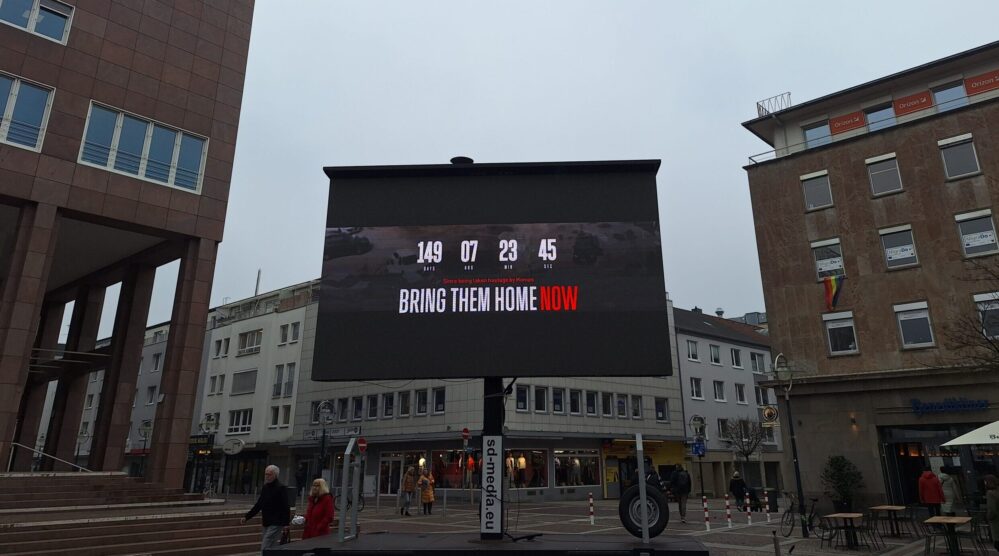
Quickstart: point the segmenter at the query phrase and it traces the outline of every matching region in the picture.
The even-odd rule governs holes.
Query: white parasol
[[[997,421],[974,430],[943,444],[942,446],[970,445],[981,444],[999,444],[999,421]]]

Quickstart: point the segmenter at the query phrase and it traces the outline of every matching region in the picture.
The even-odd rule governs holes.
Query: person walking
[[[995,476],[990,474],[985,476],[983,480],[986,491],[986,519],[989,525],[995,549],[999,552],[999,482]]]
[[[423,513],[425,515],[431,515],[433,502],[435,501],[434,490],[435,481],[432,475],[426,470],[424,470],[421,475],[419,482],[421,489],[421,498]]]
[[[940,479],[933,473],[929,467],[926,467],[923,472],[918,481],[918,487],[920,503],[926,506],[930,516],[937,516],[941,515],[941,505],[945,500],[945,498]]]
[[[241,518],[240,523],[244,524],[259,512],[262,516],[262,526],[261,551],[277,546],[284,532],[288,530],[291,517],[286,487],[279,480],[280,469],[274,465],[269,465],[265,468],[264,477],[264,485],[254,506]]]
[[[942,514],[948,516],[955,516],[955,505],[961,503],[960,487],[954,468],[950,466],[942,466],[940,469],[940,477],[941,488],[945,499],[941,505]]]
[[[691,489],[691,479],[689,474],[681,464],[677,464],[676,469],[671,478],[671,485],[672,491],[676,497],[679,507],[679,512],[682,523],[686,523],[686,508],[687,502]]]
[[[308,499],[303,536],[303,540],[314,537],[329,535],[332,521],[334,517],[334,508],[333,499],[325,479],[320,478],[313,481]]]
[[[409,509],[412,503],[416,488],[415,469],[412,465],[407,470],[403,478],[402,491],[403,495],[402,506],[400,509],[400,515],[410,516]]]
[[[300,462],[300,463],[295,475],[296,485],[296,497],[302,494],[302,491],[308,488],[307,481],[307,470],[306,466],[304,462]]]
[[[730,481],[729,490],[737,504],[740,507],[745,511],[745,499],[748,489],[746,483],[741,477],[740,472],[734,472]]]

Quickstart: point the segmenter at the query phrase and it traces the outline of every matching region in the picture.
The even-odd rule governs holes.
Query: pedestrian
[[[421,500],[424,515],[431,515],[433,502],[435,501],[434,490],[435,481],[432,475],[428,471],[424,470],[421,475],[419,482],[421,489]]]
[[[243,525],[260,511],[262,518],[262,528],[261,551],[278,545],[283,533],[287,533],[291,517],[286,487],[279,480],[280,469],[274,465],[269,465],[265,468],[264,477],[264,485],[255,504],[239,522]]]
[[[400,515],[410,516],[409,509],[413,501],[416,487],[415,468],[411,465],[407,470],[403,478],[402,491],[403,495],[402,506],[400,509]]]
[[[937,516],[941,515],[941,504],[946,500],[943,492],[940,479],[933,473],[929,467],[925,467],[923,472],[918,481],[918,487],[920,503],[926,506],[930,516]]]
[[[950,516],[956,516],[954,504],[959,504],[962,498],[960,494],[960,486],[958,482],[958,478],[955,473],[956,469],[950,466],[942,466],[940,469],[940,481],[944,499],[941,508],[943,515]]]
[[[985,476],[983,481],[986,491],[986,516],[990,529],[994,545],[997,551],[999,551],[999,485],[995,476],[990,474]]]
[[[691,489],[691,479],[689,474],[681,464],[677,464],[676,469],[671,477],[671,488],[678,501],[681,523],[686,523],[686,508],[687,502]]]
[[[334,508],[333,499],[325,479],[320,478],[313,481],[308,499],[303,539],[326,535],[330,535],[330,528],[334,515]]]
[[[746,483],[741,477],[740,472],[734,472],[730,481],[729,491],[733,496],[737,505],[745,510],[745,499],[748,489]]]
[[[301,495],[302,491],[307,488],[307,471],[306,466],[304,462],[300,462],[297,470],[295,475],[296,485],[296,495]]]

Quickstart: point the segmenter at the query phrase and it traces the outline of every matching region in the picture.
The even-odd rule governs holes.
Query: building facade
[[[990,447],[944,448],[941,444],[978,426],[999,420],[999,382],[971,357],[995,333],[989,320],[999,286],[977,270],[994,266],[999,253],[994,214],[998,193],[999,43],[993,43],[772,113],[761,103],[759,117],[743,125],[775,150],[750,160],[748,174],[773,352],[782,352],[793,377],[791,399],[805,492],[821,495],[820,472],[828,455],[844,455],[861,469],[870,501],[917,502],[916,480],[925,465],[958,476],[971,500],[981,494],[981,475],[995,472],[997,462]]]
[[[102,371],[105,384],[93,423],[87,467],[100,470],[121,469],[155,269],[179,258],[180,267],[158,401],[146,477],[169,486],[181,486],[187,457],[187,425],[193,406],[217,245],[222,237],[240,110],[253,9],[253,1],[164,3],[160,2],[24,0],[0,10],[0,347],[0,459],[17,471],[31,468],[49,381],[57,381],[43,452],[65,461],[73,460],[90,372]],[[105,289],[121,282],[113,335],[107,346],[96,346]],[[57,349],[63,313],[74,302],[64,358]],[[45,468],[66,468],[59,460],[43,459]]]

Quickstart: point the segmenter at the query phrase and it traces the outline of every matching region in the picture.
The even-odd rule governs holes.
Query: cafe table
[[[936,525],[944,525],[948,547],[948,551],[951,556],[960,556],[960,547],[956,529],[957,526],[966,524],[972,521],[972,517],[942,516],[933,516],[924,521],[925,524]]]
[[[832,519],[841,519],[844,523],[844,533],[846,537],[847,545],[847,549],[857,549],[858,545],[854,520],[864,517],[862,513],[848,513],[835,513],[824,516],[825,518]]]
[[[880,505],[868,508],[874,512],[885,512],[888,514],[889,530],[889,536],[894,537],[901,537],[901,530],[899,518],[899,513],[906,510],[906,506],[892,505]]]

